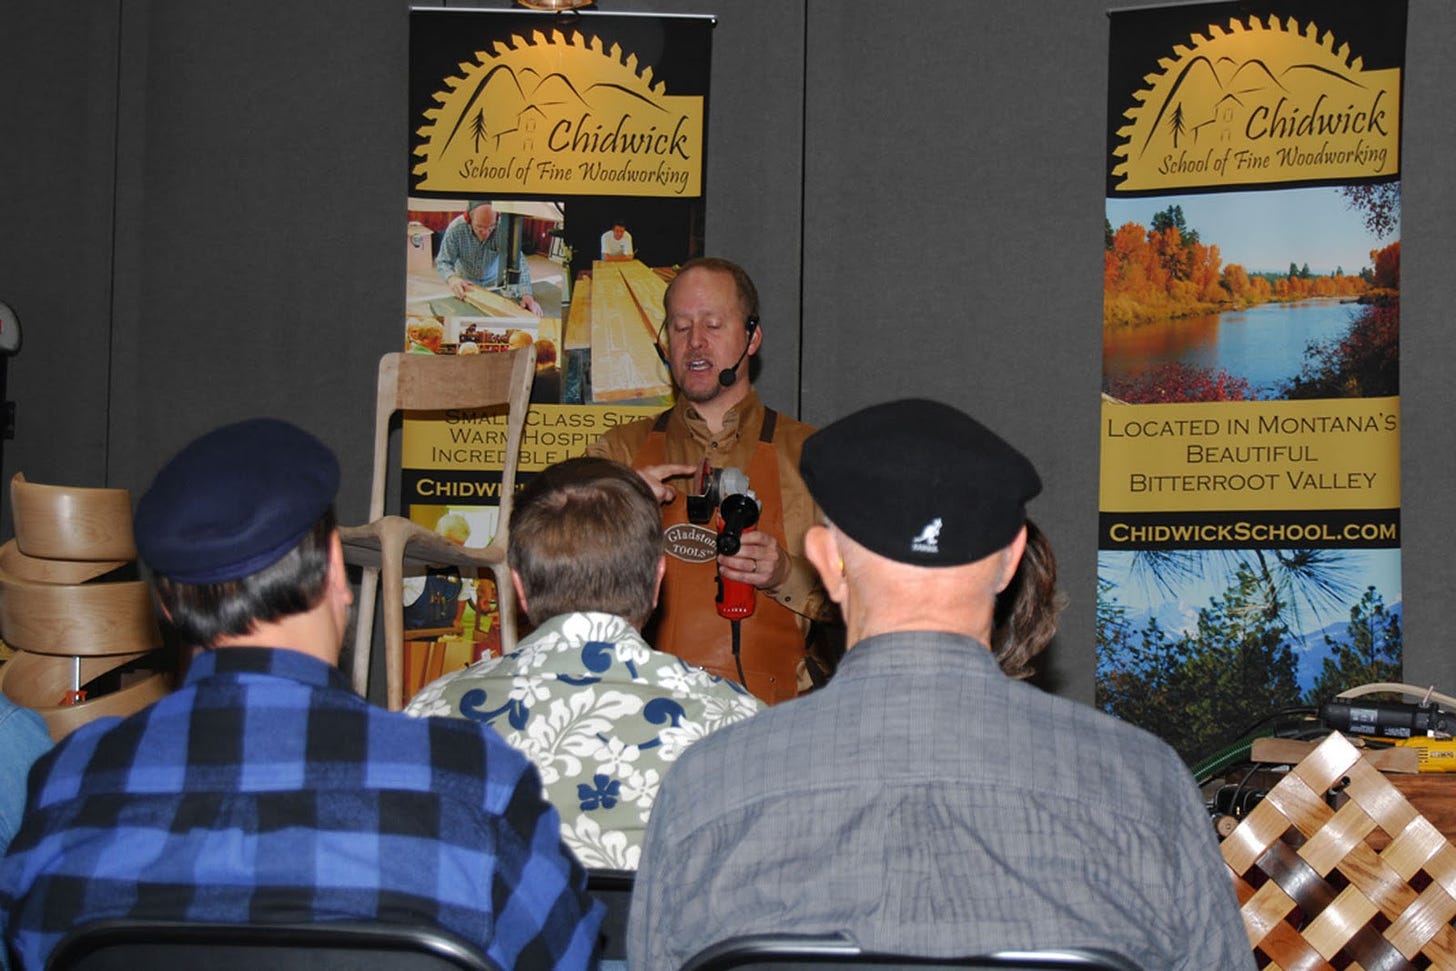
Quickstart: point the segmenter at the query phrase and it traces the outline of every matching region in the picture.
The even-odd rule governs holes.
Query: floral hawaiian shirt
[[[427,684],[405,709],[411,715],[464,717],[489,723],[538,767],[546,797],[561,814],[563,840],[587,868],[637,869],[641,839],[664,772],[688,745],[725,725],[745,719],[764,706],[737,685],[651,648],[628,622],[614,614],[582,612],[555,616],[519,642],[516,650],[504,656],[488,658]]]

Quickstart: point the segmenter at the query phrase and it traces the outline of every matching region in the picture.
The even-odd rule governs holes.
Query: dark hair
[[[733,279],[740,307],[744,314],[745,320],[759,317],[759,300],[756,288],[748,273],[739,264],[727,259],[716,257],[698,257],[685,262],[678,270],[672,282],[668,285],[664,298],[664,309],[668,305],[674,285],[688,270],[701,269],[728,274]]]
[[[329,567],[330,542],[337,526],[332,506],[299,543],[278,560],[255,573],[237,580],[197,585],[179,583],[160,576],[153,576],[152,587],[162,615],[158,622],[185,647],[211,647],[222,637],[245,635],[258,624],[272,622],[286,616],[307,612],[319,603],[324,593]]]
[[[620,615],[639,627],[651,613],[659,561],[663,546],[660,508],[651,490],[635,471],[617,462],[597,457],[579,457],[556,463],[534,476],[516,498],[509,524],[508,564],[520,577],[528,605],[528,618],[537,625],[558,614],[580,611],[596,611]]]
[[[1025,679],[1035,674],[1031,662],[1043,652],[1056,633],[1058,615],[1065,605],[1065,597],[1057,590],[1057,569],[1055,557],[1050,543],[1034,522],[1028,519],[1026,523],[1027,539],[1025,550],[1012,580],[996,599],[991,649],[1004,673],[1010,678]]]

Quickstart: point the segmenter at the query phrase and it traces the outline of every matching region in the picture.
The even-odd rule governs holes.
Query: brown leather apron
[[[733,655],[731,622],[716,612],[717,564],[711,541],[716,534],[713,524],[697,528],[688,522],[684,489],[678,488],[676,500],[662,508],[666,548],[666,570],[657,612],[648,629],[649,640],[657,647],[722,677],[738,682],[739,672]],[[740,657],[747,690],[770,705],[797,696],[797,669],[804,656],[805,637],[797,615],[759,590],[753,614],[741,621]],[[778,457],[771,443],[778,415],[766,408],[763,428],[745,474],[762,507],[757,529],[768,531],[785,550]],[[633,459],[634,469],[666,463],[665,432],[670,412],[664,412]]]

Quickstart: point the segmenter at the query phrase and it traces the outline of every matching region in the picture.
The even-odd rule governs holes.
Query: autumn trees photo
[[[1107,374],[1103,392],[1125,403],[1250,400],[1264,398],[1371,397],[1398,394],[1399,239],[1370,252],[1370,265],[1349,274],[1342,266],[1323,274],[1291,261],[1287,271],[1251,271],[1238,263],[1224,263],[1218,244],[1202,239],[1197,228],[1188,225],[1181,205],[1175,204],[1155,213],[1149,226],[1129,221],[1115,228],[1105,219],[1103,332],[1116,333],[1275,303],[1289,303],[1324,298],[1353,304],[1348,333],[1305,346],[1303,362],[1291,362],[1289,375],[1271,387],[1255,388],[1241,375],[1184,361],[1163,362],[1135,374]],[[1399,215],[1398,185],[1348,186],[1339,190],[1347,205],[1358,210],[1375,238],[1396,231]]]

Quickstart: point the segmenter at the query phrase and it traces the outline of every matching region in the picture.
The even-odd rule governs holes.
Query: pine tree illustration
[[[483,109],[478,109],[474,116],[470,122],[470,131],[473,138],[474,145],[474,149],[477,154],[481,151],[480,143],[487,135],[486,127],[483,115]]]

